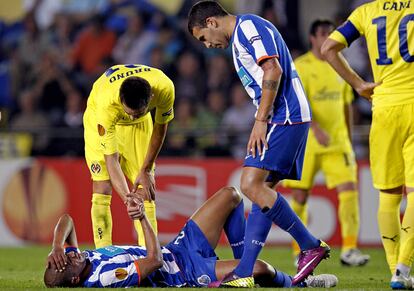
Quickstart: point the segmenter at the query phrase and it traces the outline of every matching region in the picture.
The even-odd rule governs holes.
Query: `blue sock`
[[[244,210],[244,204],[242,200],[236,208],[231,212],[226,221],[223,228],[232,249],[233,253],[235,259],[239,259],[242,257],[244,246],[245,229],[246,225],[246,220]]]
[[[262,212],[260,208],[257,204],[253,204],[247,220],[244,247],[244,251],[241,259],[238,265],[234,271],[239,277],[247,277],[252,276],[255,262],[260,252],[263,247],[268,234],[272,225],[272,221],[267,218]]]
[[[270,219],[282,229],[288,232],[296,241],[301,249],[302,250],[306,250],[318,247],[320,245],[320,241],[313,236],[307,229],[296,214],[293,211],[290,206],[280,193],[278,193],[278,197],[275,203],[272,208],[263,211],[264,215]]]
[[[276,274],[273,280],[273,281],[275,284],[274,288],[275,287],[283,287],[287,288],[292,287],[292,280],[291,276],[287,275],[287,274],[280,271],[275,270]]]

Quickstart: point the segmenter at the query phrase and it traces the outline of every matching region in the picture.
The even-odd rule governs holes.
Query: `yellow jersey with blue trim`
[[[142,122],[144,118],[148,118],[149,112],[141,118],[133,119],[125,112],[121,103],[119,91],[122,83],[127,78],[133,76],[140,77],[148,81],[151,87],[152,96],[149,103],[149,111],[155,109],[155,122],[159,124],[165,124],[171,121],[174,117],[174,113],[173,106],[175,97],[174,84],[161,70],[147,66],[131,64],[129,65],[115,65],[110,68],[95,81],[87,103],[87,107],[85,116],[92,116],[94,122],[101,138],[101,143],[105,145],[105,154],[111,154],[116,152],[116,126],[123,125],[130,125]]]
[[[371,64],[375,82],[381,82],[381,84],[374,89],[373,100],[373,106],[393,106],[414,103],[414,1],[410,0],[399,1],[393,0],[377,0],[360,6],[353,11],[346,22],[335,30],[330,36],[330,38],[348,46],[356,39],[363,35],[366,39]]]

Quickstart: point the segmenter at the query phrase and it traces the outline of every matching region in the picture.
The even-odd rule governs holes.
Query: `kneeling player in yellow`
[[[112,219],[110,207],[111,202],[112,186],[117,192],[125,203],[127,194],[136,191],[137,187],[142,187],[146,196],[145,207],[153,229],[157,229],[154,199],[155,186],[154,175],[154,164],[165,138],[168,124],[173,119],[174,87],[172,82],[161,70],[141,65],[115,65],[107,70],[94,84],[88,100],[87,107],[84,116],[85,157],[93,180],[93,192],[91,213],[95,246],[98,248],[112,245]],[[141,224],[134,222],[138,235],[138,244],[145,245]],[[155,108],[155,121],[153,125],[150,112]],[[134,186],[130,191],[125,175]]]
[[[357,248],[357,240],[359,228],[359,205],[356,184],[357,169],[350,139],[350,106],[353,96],[351,87],[345,83],[322,57],[320,51],[321,46],[325,40],[334,29],[334,25],[329,20],[315,20],[311,26],[310,33],[311,50],[296,60],[295,65],[302,81],[309,100],[313,114],[313,119],[307,143],[301,181],[285,180],[284,185],[292,189],[293,199],[291,203],[292,208],[306,225],[307,223],[307,200],[316,173],[322,169],[326,179],[328,188],[336,188],[339,200],[338,214],[341,227],[342,243],[341,263],[350,266],[360,266],[366,264],[369,260],[369,256],[361,253]],[[294,254],[299,255],[299,249],[294,242]]]

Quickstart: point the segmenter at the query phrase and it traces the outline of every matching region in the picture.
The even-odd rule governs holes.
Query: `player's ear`
[[[217,20],[215,17],[208,17],[206,20],[206,24],[207,28],[217,28],[218,25]]]

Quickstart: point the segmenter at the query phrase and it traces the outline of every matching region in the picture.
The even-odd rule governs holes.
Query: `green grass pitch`
[[[34,290],[45,289],[42,279],[46,256],[51,248],[34,246],[33,247],[11,248],[0,248],[0,290]],[[316,273],[334,273],[339,279],[339,285],[331,290],[390,290],[389,285],[390,274],[387,266],[382,248],[362,249],[371,255],[371,260],[366,266],[354,268],[342,267],[339,262],[339,251],[334,248],[330,259],[322,262],[318,268]],[[289,248],[284,247],[282,248],[267,248],[263,250],[260,257],[272,264],[277,268],[290,274],[294,274],[295,270],[292,261],[291,253]],[[227,248],[221,248],[217,250],[218,255],[223,258],[231,258],[231,251]],[[140,288],[143,289],[154,290],[154,288]]]

